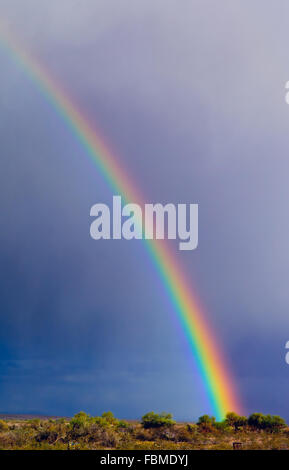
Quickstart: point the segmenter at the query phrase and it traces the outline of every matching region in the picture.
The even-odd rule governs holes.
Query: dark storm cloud
[[[289,108],[284,103],[284,86],[289,77],[289,65],[286,52],[288,6],[280,0],[270,7],[260,2],[223,2],[203,1],[184,2],[170,1],[35,1],[0,0],[0,15],[77,100],[110,140],[145,195],[147,202],[198,202],[200,207],[200,241],[198,251],[188,254],[178,254],[208,311],[208,317],[223,342],[247,408],[289,414],[285,398],[287,375],[284,347],[289,326],[288,313],[288,145]],[[39,397],[37,407],[43,411],[71,413],[84,405],[95,411],[95,398],[105,407],[105,395],[116,394],[106,401],[124,416],[137,414],[142,405],[165,408],[186,419],[207,406],[201,402],[201,389],[193,367],[193,378],[181,334],[173,335],[173,313],[165,300],[158,295],[157,279],[142,247],[125,244],[98,245],[88,238],[89,207],[97,201],[109,202],[112,195],[85,157],[83,151],[23,73],[14,66],[6,55],[1,53],[1,209],[2,213],[1,260],[3,362],[0,367],[7,381],[2,396],[6,408],[31,409],[32,401],[25,398],[31,391]],[[167,399],[155,386],[155,363],[159,368],[159,383],[166,384],[179,373],[180,390],[175,386]],[[125,390],[126,377],[135,381],[130,393],[139,397],[131,408],[115,396]],[[25,392],[9,404],[10,394],[18,380]],[[101,387],[94,386],[93,374],[100,379]],[[47,387],[45,394],[39,383],[39,378]],[[192,381],[197,381],[197,390],[192,391]],[[135,353],[136,361],[128,359]],[[31,386],[34,369],[36,378]],[[119,367],[124,378],[118,376]]]

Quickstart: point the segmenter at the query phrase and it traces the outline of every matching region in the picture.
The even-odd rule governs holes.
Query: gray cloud
[[[208,317],[228,355],[238,384],[250,409],[261,407],[289,414],[284,399],[277,400],[277,390],[282,389],[288,372],[283,363],[283,347],[288,326],[288,183],[288,138],[289,110],[284,101],[284,86],[289,77],[286,45],[288,37],[287,19],[289,7],[281,0],[269,6],[261,2],[215,2],[206,0],[189,2],[165,1],[72,1],[0,0],[0,14],[11,29],[60,81],[93,121],[97,122],[144,193],[148,201],[198,202],[200,206],[200,243],[197,251],[188,255],[178,253],[192,283],[196,285],[208,311]],[[194,379],[200,388],[196,372],[185,358],[188,353],[182,337],[174,334],[173,312],[164,297],[149,261],[139,245],[97,245],[88,239],[89,207],[99,200],[110,200],[111,195],[100,177],[87,161],[83,151],[55,113],[21,71],[1,52],[0,130],[2,151],[1,206],[3,225],[1,237],[3,327],[7,331],[4,355],[21,361],[21,347],[28,355],[37,350],[41,360],[47,361],[47,356],[54,349],[53,363],[61,354],[64,361],[74,360],[80,350],[83,375],[64,364],[62,376],[84,383],[91,373],[89,357],[96,361],[95,373],[101,374],[102,356],[120,356],[129,366],[122,368],[131,378],[129,358],[134,353],[140,360],[146,353],[160,364],[160,383],[169,383],[169,358],[177,357],[171,372],[178,375],[183,390],[173,392],[165,404],[182,417],[191,406],[188,388]],[[111,359],[102,391],[103,396],[113,388],[124,386]],[[41,406],[49,411],[53,393],[59,393],[59,410],[64,401],[55,386]],[[88,384],[84,391],[87,406],[93,406],[93,388]],[[147,388],[138,377],[135,393],[153,386],[149,378]],[[74,393],[66,412],[77,406],[77,389]],[[161,397],[153,387],[151,403],[161,403]],[[115,406],[125,415],[133,412],[119,402]],[[263,383],[271,383],[273,393],[263,392]],[[194,409],[196,414],[201,400],[196,391]],[[20,397],[18,406],[30,406]],[[4,401],[8,407],[10,384]],[[135,400],[134,411],[141,405]],[[1,366],[6,375],[8,366]]]

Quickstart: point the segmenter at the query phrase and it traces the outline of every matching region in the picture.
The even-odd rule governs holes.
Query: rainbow
[[[165,241],[161,240],[143,240],[146,246],[154,266],[165,288],[166,292],[178,318],[188,342],[192,354],[196,362],[210,407],[210,411],[220,421],[228,411],[240,412],[241,408],[229,370],[220,348],[215,339],[205,318],[203,310],[199,305],[197,298],[180,267]],[[5,51],[22,67],[56,111],[62,118],[77,140],[82,144],[88,156],[103,176],[114,193],[120,194],[125,201],[132,201],[141,205],[143,200],[126,172],[121,165],[119,159],[115,158],[101,136],[67,95],[46,69],[21,46],[6,28],[0,27],[0,42]]]

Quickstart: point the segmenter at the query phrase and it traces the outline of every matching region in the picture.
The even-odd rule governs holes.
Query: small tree
[[[248,419],[248,425],[256,430],[259,430],[264,429],[264,425],[265,417],[262,413],[254,413],[250,415]]]
[[[214,428],[216,421],[215,417],[213,416],[210,417],[209,415],[201,415],[203,416],[199,417],[197,424],[201,432],[211,432],[215,429]]]
[[[202,425],[204,424],[209,425],[214,425],[216,420],[214,416],[205,415],[201,415],[198,420],[197,425]]]
[[[234,427],[235,431],[236,431],[240,430],[238,429],[245,426],[248,424],[248,419],[244,416],[240,416],[233,412],[228,412],[230,413],[227,413],[225,421],[226,422],[228,426],[230,426]]]
[[[286,423],[284,419],[279,416],[266,415],[265,417],[264,415],[263,425],[263,429],[264,429],[270,432],[277,432],[286,426]]]
[[[175,422],[172,418],[172,414],[168,413],[164,413],[158,414],[153,412],[149,412],[142,417],[142,421],[141,422],[143,426],[145,429],[152,428],[169,427],[176,423]]]
[[[274,416],[267,414],[269,415],[264,415],[260,413],[254,413],[249,416],[248,421],[249,426],[250,426],[257,430],[266,430],[270,432],[275,432],[281,429],[286,426],[286,423],[284,419],[279,416],[274,415]]]

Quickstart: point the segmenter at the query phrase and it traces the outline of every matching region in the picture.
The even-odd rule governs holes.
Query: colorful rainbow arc
[[[156,240],[144,240],[145,244],[155,267],[161,279],[171,303],[174,308],[186,337],[200,373],[211,408],[211,412],[220,420],[224,418],[226,412],[231,411],[240,412],[241,408],[223,356],[220,349],[217,345],[209,326],[205,320],[204,315],[175,258],[164,241]],[[15,40],[7,30],[1,27],[0,32],[1,43],[19,65],[20,64],[29,76],[34,81],[50,103],[62,117],[70,129],[86,150],[87,154],[101,172],[113,191],[121,195],[125,201],[131,201],[142,205],[142,199],[131,182],[124,170],[108,149],[101,136],[94,129],[45,69],[20,45]]]

